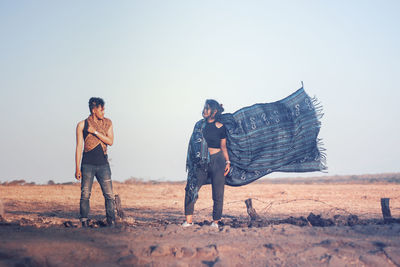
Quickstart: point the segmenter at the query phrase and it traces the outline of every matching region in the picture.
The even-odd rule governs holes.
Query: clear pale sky
[[[0,181],[20,179],[44,184],[51,179],[57,182],[74,181],[75,126],[89,115],[87,100],[93,96],[102,97],[106,103],[106,116],[113,120],[115,141],[109,152],[114,180],[122,181],[131,177],[147,179],[186,180],[185,165],[187,146],[195,122],[201,118],[201,110],[206,99],[213,98],[224,104],[225,112],[233,112],[242,107],[257,103],[278,101],[298,89],[302,80],[309,95],[318,97],[324,108],[320,137],[324,139],[328,160],[328,175],[400,172],[399,138],[400,64],[400,1],[152,1],[0,1],[0,114],[1,126]],[[291,177],[300,175],[286,173],[270,175]],[[310,176],[324,175],[318,172],[304,174]]]

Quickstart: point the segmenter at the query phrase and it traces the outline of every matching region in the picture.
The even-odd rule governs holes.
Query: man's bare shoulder
[[[218,122],[215,123],[215,124],[217,128],[220,128],[224,125],[222,123]]]
[[[106,128],[112,127],[112,123],[111,119],[104,117],[104,119],[103,119],[105,122]]]
[[[85,120],[81,120],[83,121],[78,122],[77,127],[77,129],[83,129],[84,128]]]

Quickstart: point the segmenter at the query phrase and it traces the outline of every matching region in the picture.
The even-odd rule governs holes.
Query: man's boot
[[[108,217],[107,218],[107,226],[113,228],[116,226],[115,219]]]
[[[89,221],[87,220],[85,220],[81,222],[82,226],[82,228],[88,228],[89,226]]]

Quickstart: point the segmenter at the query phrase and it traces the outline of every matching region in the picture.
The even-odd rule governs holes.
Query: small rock
[[[329,260],[329,266],[349,266],[348,260],[347,260],[344,258],[340,258],[334,255],[332,255]]]
[[[262,245],[269,251],[273,253],[273,255],[280,254],[278,253],[282,253],[285,251],[280,246],[276,244],[269,243],[267,244]]]
[[[204,222],[199,222],[199,225],[202,226],[207,226],[211,225],[211,222],[207,220],[202,221]]]
[[[341,215],[334,215],[333,220],[334,224],[337,226],[346,226],[348,223],[348,217]]]
[[[305,218],[302,216],[298,218],[290,216],[289,218],[282,220],[279,221],[279,223],[283,223],[290,224],[298,226],[308,226],[309,224],[309,223],[306,218]]]
[[[196,249],[197,253],[198,256],[207,258],[214,257],[219,253],[216,250],[216,246],[214,245],[210,245],[206,247],[198,248]]]
[[[122,266],[134,266],[138,264],[139,262],[139,260],[137,256],[133,255],[127,255],[129,256],[122,257],[118,259],[117,263]]]
[[[333,243],[334,245],[334,241],[333,241],[329,239],[324,239],[326,240],[323,240],[319,243],[315,243],[314,246],[321,246],[327,248],[332,246]]]
[[[331,255],[327,253],[326,253],[321,256],[320,257],[320,263],[324,263],[329,264],[331,259],[332,259],[332,255]]]
[[[373,242],[372,243],[372,244],[380,249],[382,249],[388,246],[384,243],[379,241],[375,241]]]
[[[151,249],[151,256],[164,256],[171,255],[172,253],[171,248],[169,246],[165,245],[160,245],[156,246],[152,246]]]
[[[387,266],[387,259],[381,255],[377,254],[376,255],[368,254],[364,254],[359,257],[359,260],[367,266]]]
[[[21,226],[32,225],[33,223],[32,221],[23,217],[23,219],[22,217],[19,221],[19,225]]]
[[[229,233],[231,228],[230,226],[226,225],[222,227],[221,230],[221,231],[225,233]]]
[[[347,224],[350,226],[357,225],[355,224],[359,223],[359,221],[358,216],[354,215],[350,215],[349,217],[348,215]]]
[[[179,249],[175,247],[174,246],[171,250],[173,254],[176,258],[182,258],[183,256],[183,254],[180,249]]]
[[[215,259],[210,261],[204,260],[201,262],[208,267],[214,267],[217,262],[219,262],[219,258],[218,257]]]
[[[78,226],[70,221],[66,221],[62,224],[66,227],[69,228],[75,228]]]
[[[325,219],[321,218],[321,215],[315,215],[312,213],[310,213],[307,218],[307,219],[311,224],[313,226],[318,226],[322,227],[331,226],[335,223],[330,219]]]
[[[193,249],[185,247],[181,248],[182,257],[186,257],[185,258],[194,256],[195,255],[195,251]]]
[[[130,216],[126,217],[122,220],[125,222],[129,224],[134,224],[136,222],[134,218]]]

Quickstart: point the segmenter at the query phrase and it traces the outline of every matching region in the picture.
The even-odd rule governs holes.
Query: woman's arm
[[[229,157],[226,145],[226,138],[222,139],[221,140],[221,149],[223,153],[224,157],[226,161],[226,165],[224,175],[225,176],[229,173],[230,169],[230,164]]]

